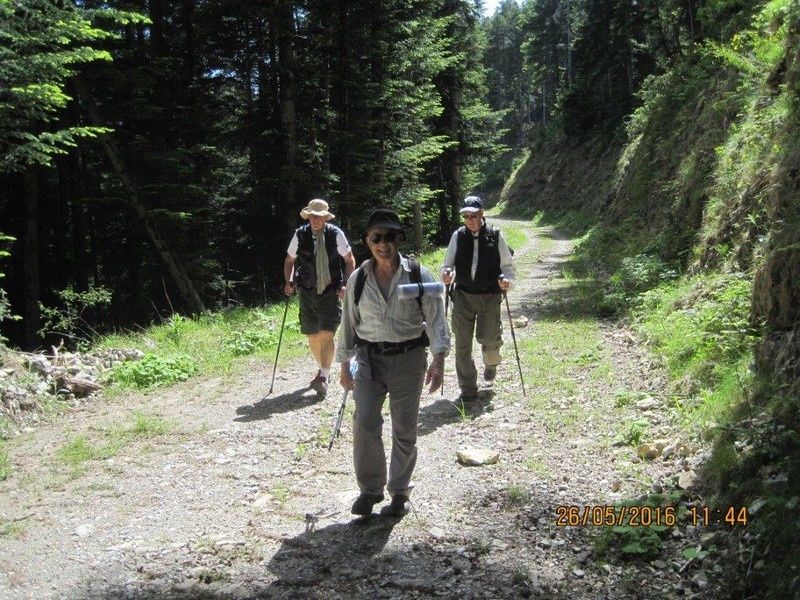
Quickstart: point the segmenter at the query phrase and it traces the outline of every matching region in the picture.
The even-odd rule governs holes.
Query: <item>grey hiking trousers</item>
[[[472,294],[456,289],[453,296],[452,319],[452,328],[455,340],[455,360],[458,383],[462,393],[473,394],[477,392],[477,371],[472,356],[473,335],[481,346],[484,366],[498,366],[502,360],[500,349],[503,343],[502,338],[501,305],[502,295],[498,293],[480,294]]]
[[[399,494],[410,495],[410,482],[417,458],[417,425],[420,401],[427,364],[427,348],[419,347],[396,355],[382,355],[366,347],[357,350],[358,370],[355,377],[354,399],[355,403],[354,424],[354,447],[353,452],[355,473],[360,491],[367,494],[382,495],[385,486],[390,495]],[[390,460],[387,479],[387,465],[382,433],[383,420],[382,408],[388,393],[392,432]]]

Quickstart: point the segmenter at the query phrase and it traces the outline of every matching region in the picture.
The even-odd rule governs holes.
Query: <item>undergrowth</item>
[[[185,380],[196,374],[227,374],[237,367],[236,358],[253,356],[270,361],[274,360],[286,304],[280,303],[265,308],[228,310],[216,313],[209,313],[193,318],[175,314],[165,322],[138,333],[119,334],[103,337],[97,346],[111,348],[116,347],[137,348],[146,353],[141,360],[122,364],[113,370],[111,378],[118,386],[138,388],[165,385]],[[296,301],[290,301],[281,346],[281,359],[297,356],[303,351],[303,337],[300,333]]]

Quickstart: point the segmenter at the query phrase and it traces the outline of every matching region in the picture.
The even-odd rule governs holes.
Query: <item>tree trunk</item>
[[[131,180],[118,152],[109,136],[101,136],[99,140],[109,161],[128,195],[128,201],[144,227],[151,242],[155,248],[160,258],[179,290],[182,300],[191,312],[198,313],[206,311],[204,305],[192,282],[180,261],[170,250],[167,243],[155,226],[146,207],[141,203],[137,189]],[[77,81],[76,85],[82,99],[86,103],[91,121],[96,124],[102,123],[96,108],[92,103],[82,81]]]
[[[419,199],[415,199],[413,202],[413,218],[414,240],[414,249],[417,254],[421,253],[423,248],[422,216],[422,208]]]
[[[40,328],[40,312],[39,308],[40,290],[39,228],[38,201],[38,186],[37,177],[34,167],[29,167],[23,175],[23,185],[25,204],[24,230],[22,259],[23,263],[24,299],[23,311],[24,321],[24,342],[26,347],[33,348],[38,344],[38,332]]]
[[[278,37],[278,57],[280,104],[280,115],[283,143],[283,158],[284,162],[281,178],[283,182],[284,200],[289,227],[294,226],[296,210],[299,206],[297,202],[297,134],[295,96],[296,85],[295,80],[296,63],[294,49],[295,24],[294,19],[294,3],[290,0],[284,0],[280,6],[277,23]]]

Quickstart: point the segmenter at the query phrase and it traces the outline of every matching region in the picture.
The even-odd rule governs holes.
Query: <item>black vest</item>
[[[314,250],[314,237],[309,223],[298,228],[296,232],[298,239],[298,247],[295,265],[295,283],[303,289],[316,292],[316,266]],[[343,275],[344,261],[338,252],[336,239],[337,233],[334,227],[326,223],[324,227],[324,233],[325,245],[328,255],[331,283],[325,290],[338,289],[343,285]]]
[[[471,272],[473,252],[473,234],[464,225],[457,230],[457,244],[455,262],[457,288],[469,293],[501,293],[498,283],[498,278],[501,274],[499,246],[499,230],[489,227],[484,223],[479,231],[478,240],[479,245],[477,265],[474,282],[471,277]]]

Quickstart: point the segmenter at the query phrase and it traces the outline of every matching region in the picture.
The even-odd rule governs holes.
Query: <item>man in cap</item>
[[[454,232],[449,243],[442,268],[442,281],[448,286],[455,280],[455,290],[453,294],[452,327],[455,340],[455,356],[456,372],[462,400],[467,401],[475,399],[478,393],[477,372],[472,356],[472,340],[474,335],[481,345],[484,365],[483,378],[487,381],[495,380],[497,367],[501,361],[500,349],[502,342],[501,310],[502,292],[508,290],[514,277],[513,255],[500,230],[487,225],[484,218],[483,203],[478,196],[467,196],[460,211],[465,224]]]
[[[284,294],[291,295],[296,287],[298,291],[301,332],[307,336],[311,352],[319,367],[315,377],[311,380],[310,387],[321,396],[327,395],[329,374],[334,355],[334,335],[341,319],[341,308],[339,300],[344,297],[345,283],[355,268],[355,260],[349,243],[341,229],[328,222],[336,216],[329,211],[328,203],[321,199],[313,199],[299,214],[309,222],[296,230],[290,242],[284,265]]]
[[[407,504],[411,490],[411,478],[417,457],[417,421],[423,384],[429,384],[431,393],[442,384],[444,358],[450,347],[450,337],[444,314],[442,297],[435,295],[423,295],[418,301],[401,299],[397,287],[401,284],[433,282],[432,275],[415,260],[398,254],[398,243],[405,238],[399,218],[391,209],[376,209],[369,218],[364,238],[372,255],[350,278],[344,302],[340,341],[337,350],[337,360],[341,362],[340,383],[344,389],[354,390],[354,466],[360,494],[352,506],[352,513],[359,515],[371,515],[373,505],[383,500],[385,487],[392,497],[391,503],[382,512],[391,516],[403,516],[407,511]],[[388,476],[382,434],[382,407],[388,392],[392,425],[392,445]],[[354,379],[349,369],[349,361],[355,356],[358,368]],[[426,372],[427,354],[426,347],[430,344],[433,359]],[[359,274],[363,269],[364,275],[360,294]]]

